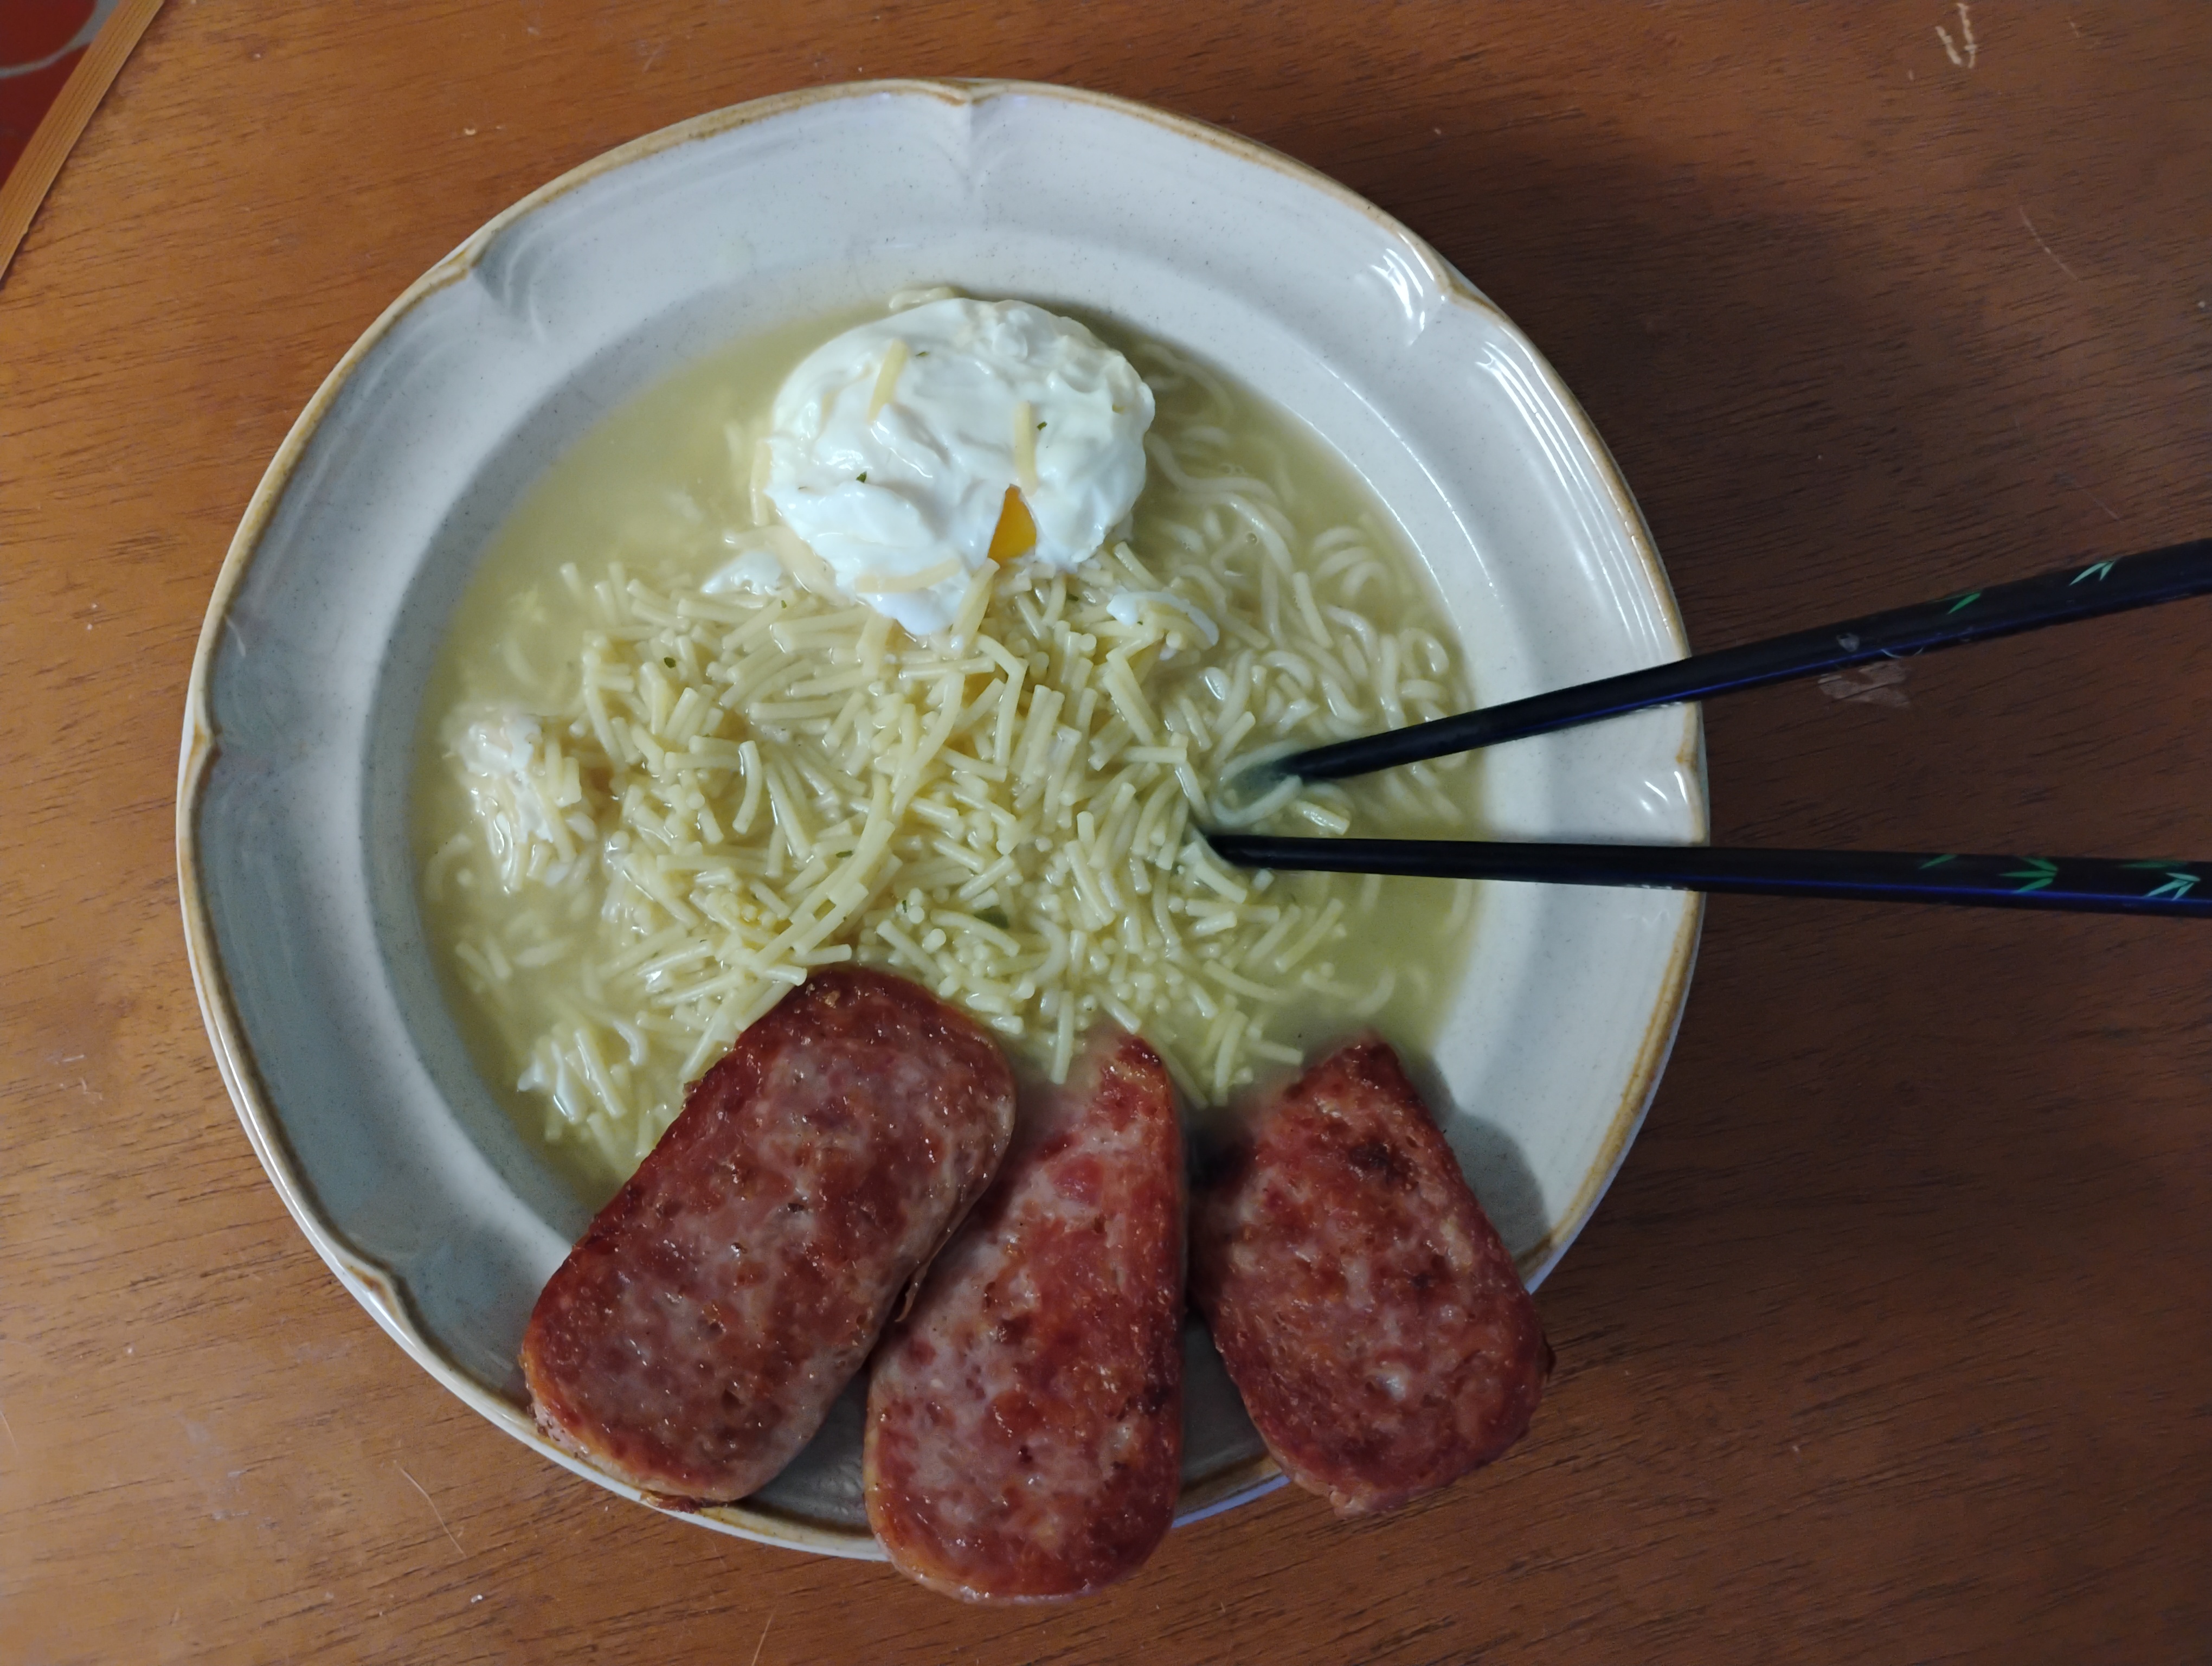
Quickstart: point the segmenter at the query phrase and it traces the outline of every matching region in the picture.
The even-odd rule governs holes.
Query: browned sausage
[[[914,983],[883,974],[838,967],[817,973],[751,1027],[689,1093],[684,1110],[544,1287],[528,1324],[520,1359],[539,1424],[549,1438],[640,1489],[684,1502],[731,1500],[764,1485],[799,1451],[865,1359],[894,1302],[987,1187],[1011,1135],[1015,1091],[1003,1057],[978,1026]]]
[[[1193,1231],[1193,1295],[1267,1447],[1294,1482],[1327,1497],[1340,1516],[1391,1510],[1498,1457],[1525,1432],[1553,1361],[1532,1302],[1446,1144],[1386,1043],[1368,1036],[1341,1047],[1261,1107],[1199,1197]]]
[[[1182,1145],[1170,1081],[1157,1054],[1134,1036],[1104,1029],[1092,1037],[1066,1087],[1030,1102],[1001,1177],[930,1273],[912,1314],[891,1330],[872,1369],[863,1487],[870,1523],[896,1566],[933,1590],[975,1601],[1025,1602],[1083,1595],[1134,1572],[1169,1529],[1179,1487],[1185,1205]]]

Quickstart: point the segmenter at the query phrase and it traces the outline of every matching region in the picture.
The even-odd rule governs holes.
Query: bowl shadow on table
[[[1987,579],[1990,550],[2024,573],[2048,565],[1972,487],[2033,445],[1989,390],[2019,374],[2019,354],[1991,334],[1986,296],[1960,294],[1939,248],[1886,243],[1803,181],[1668,164],[1566,124],[1484,129],[1481,111],[1400,106],[1385,98],[1326,114],[1313,125],[1253,134],[1325,170],[1405,220],[1512,317],[1553,362],[1592,417],[1644,508],[1699,648],[1821,619],[1820,597],[1848,612],[1894,573],[1907,588],[1872,605],[1942,593],[1945,567]],[[1434,133],[1424,147],[1408,149],[1407,133]]]

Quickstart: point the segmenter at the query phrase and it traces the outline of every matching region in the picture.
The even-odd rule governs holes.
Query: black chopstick
[[[1689,846],[1472,841],[1305,838],[1211,833],[1205,836],[1219,856],[1238,866],[1286,870],[1393,874],[1843,899],[2195,917],[2212,917],[2212,864],[2185,860],[2137,860],[1973,854],[1729,848]]]
[[[2100,561],[1856,619],[1705,654],[1382,733],[1321,746],[1281,758],[1273,768],[1311,781],[1357,775],[1587,723],[1654,706],[1680,702],[1821,673],[1886,657],[1899,657],[2212,593],[2212,539],[2200,539],[2146,553]]]

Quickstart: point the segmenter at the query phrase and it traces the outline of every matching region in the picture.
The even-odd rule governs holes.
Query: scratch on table
[[[423,1498],[432,1510],[434,1518],[459,1554],[465,1556],[466,1553],[446,1520],[433,1498],[417,1480],[402,1466],[395,1463],[395,1468]]]
[[[2077,283],[2081,281],[2077,274],[2058,256],[2036,229],[2022,204],[2018,210],[2021,220],[2039,248],[2050,257],[2067,277]]]
[[[764,1624],[763,1631],[748,1666],[757,1666],[776,1613],[775,1608],[771,1608]]]
[[[1936,30],[1952,64],[1955,66],[1973,69],[1978,55],[1978,44],[1972,31],[1968,5],[1962,0],[1959,0],[1956,9],[1960,33],[1960,39],[1955,43],[1948,31],[1940,25],[1936,27]]]
[[[3,1408],[0,1408],[0,1431],[5,1431],[11,1453],[20,1458],[20,1447],[5,1415]]]
[[[2112,520],[2118,522],[2124,518],[2095,493],[2086,487],[2069,473],[2062,471],[2054,477],[2057,482],[2071,489],[2083,492]]]
[[[1902,686],[1908,672],[1902,661],[1883,660],[1824,674],[1818,679],[1818,690],[1832,700],[1848,701],[1895,708],[1909,708],[1911,701]]]

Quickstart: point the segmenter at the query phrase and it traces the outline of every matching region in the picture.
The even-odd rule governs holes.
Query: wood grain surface
[[[316,382],[393,295],[498,209],[602,149],[696,112],[798,85],[892,74],[996,73],[1096,86],[1222,123],[1333,173],[1423,232],[1520,321],[1582,396],[1644,502],[1700,647],[2212,529],[2212,30],[2197,4],[1212,5],[1158,0],[1024,4],[172,1],[115,84],[0,289],[0,1661],[1374,1662],[2188,1661],[2212,1646],[2212,933],[2172,923],[1720,900],[1671,1069],[1613,1192],[1539,1299],[1562,1363],[1530,1441],[1499,1467],[1397,1518],[1346,1525],[1291,1492],[1176,1534],[1139,1578],[1082,1607],[971,1612],[872,1567],[747,1547],[621,1503],[532,1456],[447,1397],[344,1294],[283,1213],[234,1122],[203,1035],[184,959],[172,857],[172,793],[185,675],[212,578],[254,481]],[[1896,684],[1771,689],[1708,711],[1717,841],[2212,856],[2212,608],[2197,604],[1909,663]]]

